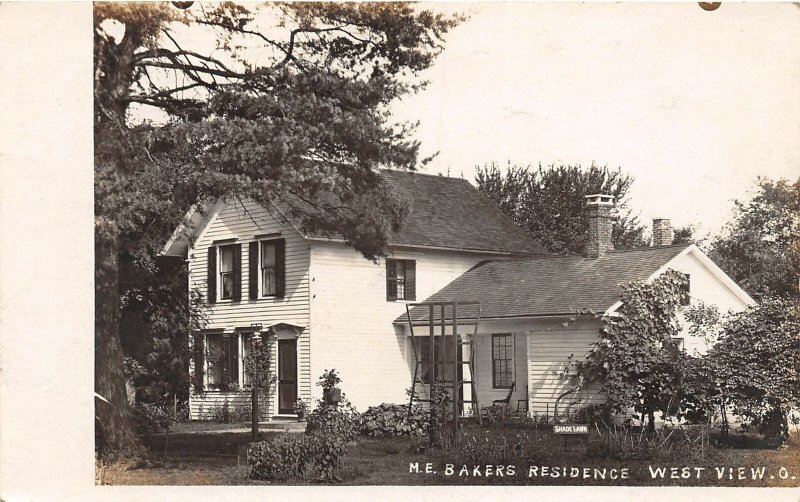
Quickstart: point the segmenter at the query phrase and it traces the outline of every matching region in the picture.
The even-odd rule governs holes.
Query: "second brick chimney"
[[[606,252],[613,249],[612,239],[613,217],[614,197],[610,195],[602,194],[585,195],[586,203],[586,212],[588,217],[589,229],[589,233],[588,240],[586,244],[585,253],[587,257],[597,258]]]
[[[652,241],[652,246],[667,246],[673,244],[673,229],[669,219],[661,218],[653,218]]]

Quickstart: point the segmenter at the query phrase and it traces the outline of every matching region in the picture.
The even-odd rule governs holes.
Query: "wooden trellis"
[[[409,414],[415,402],[430,402],[430,399],[417,398],[417,384],[428,384],[430,390],[436,383],[452,384],[452,416],[457,431],[460,412],[464,404],[470,403],[476,411],[479,423],[483,424],[478,399],[478,392],[475,368],[476,364],[476,338],[481,315],[481,302],[457,302],[428,302],[407,304],[406,309],[415,360],[415,367],[409,403]],[[413,307],[428,307],[428,322],[429,334],[428,353],[429,369],[427,382],[422,381],[421,371],[423,362],[418,349],[413,322],[410,315],[409,305]],[[473,333],[467,341],[462,341],[458,333],[458,305],[478,305],[478,312],[475,320]],[[448,306],[452,308],[452,361],[447,363],[446,310]],[[434,313],[438,307],[440,313],[439,362],[436,361],[436,342]],[[469,400],[464,399],[464,384],[470,384],[471,395]],[[462,346],[469,346],[469,358],[464,362]],[[463,365],[469,366],[469,380],[464,380]],[[453,364],[451,373],[445,370],[448,364]],[[441,371],[437,371],[437,364],[440,364]]]

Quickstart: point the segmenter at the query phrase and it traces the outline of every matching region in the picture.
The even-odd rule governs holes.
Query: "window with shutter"
[[[261,296],[270,296],[275,295],[277,290],[276,275],[276,243],[269,241],[261,241],[260,265],[261,291]]]
[[[241,300],[241,244],[219,244],[209,250],[209,303],[214,303],[215,300],[228,300],[236,302]]]
[[[222,246],[218,247],[219,261],[219,283],[220,287],[219,294],[220,299],[230,299],[233,297],[234,281],[234,250],[232,245]]]
[[[249,291],[251,299],[270,297],[283,297],[285,288],[285,239],[271,239],[251,242],[249,249],[249,274],[250,286]]]
[[[387,301],[404,300],[410,300],[412,301],[416,299],[416,269],[414,260],[408,260],[386,259],[386,275]]]

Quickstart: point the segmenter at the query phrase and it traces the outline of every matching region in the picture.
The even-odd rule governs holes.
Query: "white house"
[[[275,351],[277,371],[276,399],[269,401],[272,416],[291,415],[296,397],[309,402],[322,394],[315,383],[324,370],[335,368],[343,379],[342,387],[348,399],[360,410],[382,402],[404,402],[407,398],[405,390],[412,385],[408,357],[410,344],[405,334],[391,324],[410,303],[430,296],[474,266],[488,259],[530,256],[543,250],[464,179],[395,171],[382,171],[381,175],[392,189],[410,200],[411,212],[403,229],[390,238],[387,258],[374,264],[338,239],[306,234],[285,217],[277,207],[264,208],[251,201],[226,201],[190,216],[188,229],[178,229],[165,247],[164,254],[187,257],[190,287],[205,293],[209,323],[199,338],[216,357],[202,362],[206,392],[190,396],[190,414],[193,419],[201,418],[203,411],[227,401],[232,405],[249,401],[242,364],[242,356],[248,350],[254,323],[261,325]]]
[[[507,397],[512,386],[511,406],[549,415],[558,397],[572,385],[558,374],[570,359],[582,358],[598,335],[601,320],[590,316],[571,321],[577,311],[612,313],[619,305],[620,283],[651,279],[670,268],[690,275],[690,297],[725,311],[742,309],[753,301],[695,245],[672,246],[668,220],[656,220],[653,248],[613,251],[611,241],[613,199],[603,195],[589,196],[587,206],[590,234],[587,256],[553,256],[546,253],[465,180],[396,171],[382,171],[385,182],[411,201],[411,214],[404,228],[391,238],[387,257],[374,264],[339,240],[304,234],[275,208],[263,208],[250,201],[225,201],[192,219],[193,238],[181,239],[178,231],[165,248],[165,254],[188,256],[191,287],[205,291],[210,322],[200,337],[215,356],[202,363],[206,392],[190,396],[191,418],[201,418],[203,409],[224,402],[247,402],[241,356],[248,350],[254,323],[261,325],[277,357],[277,396],[268,405],[273,416],[290,415],[296,397],[309,401],[322,393],[314,384],[325,369],[337,368],[345,394],[359,410],[384,402],[404,403],[417,366],[410,334],[414,325],[422,379],[429,377],[428,336],[428,307],[411,308],[411,324],[406,315],[406,304],[426,300],[434,302],[481,302],[458,307],[458,333],[462,341],[471,338],[476,326],[474,375],[462,375],[464,381],[474,377],[481,406]],[[686,334],[678,342],[688,351],[706,351],[705,343]],[[444,324],[452,337],[452,313],[446,309]],[[598,400],[600,396],[590,392],[580,397],[584,403]],[[438,309],[433,315],[437,327],[442,324]]]

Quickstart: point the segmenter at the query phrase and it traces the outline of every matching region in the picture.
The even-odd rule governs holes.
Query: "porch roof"
[[[588,310],[601,314],[619,301],[622,293],[621,285],[631,281],[647,279],[689,246],[684,244],[627,250],[613,250],[595,259],[576,255],[566,256],[538,256],[522,259],[486,261],[465,273],[426,300],[432,302],[480,301],[481,319],[533,317],[556,315],[568,315]],[[414,324],[426,324],[429,318],[429,307],[423,306],[410,309],[411,318]],[[463,305],[458,308],[459,322],[474,320],[478,313],[478,305]],[[452,308],[445,308],[445,321],[452,321]],[[395,319],[394,323],[407,323],[406,313]],[[434,309],[434,320],[441,320],[439,309]]]

